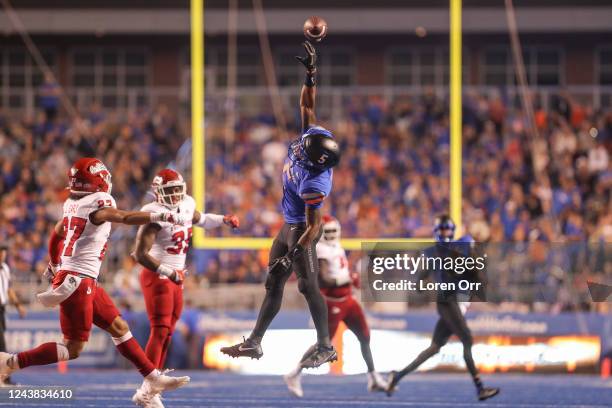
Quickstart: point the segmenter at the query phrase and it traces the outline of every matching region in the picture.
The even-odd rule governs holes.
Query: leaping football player
[[[111,195],[111,175],[102,162],[94,158],[81,158],[75,162],[69,171],[69,181],[70,195],[63,205],[63,219],[57,222],[51,234],[49,245],[50,262],[44,275],[52,280],[52,288],[37,296],[46,307],[60,305],[60,324],[64,339],[62,343],[50,342],[44,343],[33,349],[16,354],[0,353],[0,376],[4,377],[17,370],[32,366],[49,364],[78,358],[88,340],[93,324],[108,332],[118,351],[135,365],[144,378],[140,395],[132,400],[139,406],[152,406],[151,401],[158,392],[179,388],[189,382],[189,377],[171,377],[157,370],[156,366],[147,356],[131,333],[127,323],[121,316],[110,297],[97,281],[111,229],[111,223],[131,225],[141,225],[153,222],[166,222],[179,225],[186,223],[182,215],[167,211],[132,212],[116,209],[115,199]]]
[[[239,344],[221,349],[223,353],[233,357],[249,357],[258,359],[264,354],[260,343],[268,327],[280,309],[285,284],[294,269],[297,275],[299,291],[305,296],[317,333],[317,342],[307,352],[302,362],[303,367],[312,368],[337,359],[336,351],[330,341],[326,303],[318,286],[318,266],[316,250],[316,244],[320,236],[321,218],[321,208],[325,198],[331,193],[333,168],[340,161],[340,149],[331,132],[323,127],[315,126],[315,101],[316,51],[308,41],[304,45],[307,54],[303,57],[296,57],[306,68],[306,79],[301,91],[300,104],[302,123],[302,135],[290,144],[282,175],[283,187],[282,209],[285,223],[274,240],[270,253],[268,273],[265,285],[266,293],[255,327],[249,337]]]
[[[321,290],[327,302],[328,314],[329,332],[332,339],[336,333],[340,322],[344,322],[348,328],[354,333],[360,343],[362,355],[367,367],[368,391],[373,392],[386,390],[387,386],[386,382],[375,369],[370,346],[370,331],[362,308],[357,300],[353,296],[353,287],[360,287],[359,274],[355,272],[350,272],[347,256],[340,242],[341,226],[337,219],[326,214],[323,218],[323,237],[316,245],[319,267],[319,279]],[[284,377],[285,381],[290,392],[297,397],[304,397],[301,382],[302,363],[299,363],[296,368]]]
[[[499,393],[499,388],[489,388],[484,386],[481,380],[472,356],[473,339],[465,319],[464,314],[470,302],[458,302],[459,291],[451,290],[437,291],[437,298],[436,305],[439,318],[435,327],[431,344],[428,348],[423,351],[408,365],[398,372],[392,371],[389,375],[388,382],[387,395],[391,396],[395,391],[398,383],[404,376],[413,371],[430,358],[439,352],[440,348],[444,346],[453,334],[457,336],[463,345],[463,355],[465,363],[475,385],[478,399],[482,401],[493,397]],[[434,233],[436,245],[425,250],[425,256],[430,257],[453,257],[457,254],[466,255],[471,253],[474,242],[473,237],[466,235],[454,241],[455,225],[452,219],[447,214],[437,217],[434,226]],[[441,269],[433,271],[433,279],[438,283],[454,283],[457,288],[458,274]],[[428,271],[424,270],[418,275],[420,279],[425,278]],[[469,293],[462,293],[469,296]]]
[[[186,255],[188,250],[193,226],[209,229],[225,225],[235,228],[239,228],[239,219],[234,215],[203,214],[197,211],[194,199],[187,194],[186,184],[181,174],[169,168],[159,171],[152,181],[152,189],[156,200],[143,206],[141,211],[160,212],[170,211],[174,214],[179,214],[186,219],[185,224],[177,225],[162,220],[148,223],[140,227],[137,234],[134,257],[144,267],[140,274],[140,282],[150,323],[150,335],[145,350],[146,355],[159,370],[163,368],[171,339],[176,323],[180,317],[183,305],[183,282],[185,274]]]

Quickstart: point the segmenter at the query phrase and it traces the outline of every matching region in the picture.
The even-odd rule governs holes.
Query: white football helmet
[[[329,215],[324,215],[322,221],[323,219],[322,231],[323,229],[323,238],[325,242],[332,243],[339,243],[341,235],[341,225],[337,219]]]

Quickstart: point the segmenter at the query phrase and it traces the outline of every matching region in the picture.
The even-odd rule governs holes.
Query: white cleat
[[[161,401],[161,392],[177,389],[189,383],[190,377],[186,376],[178,377],[172,377],[165,374],[171,370],[165,370],[161,372],[156,370],[145,378],[141,386],[132,397],[132,400],[136,405],[148,408],[163,408],[163,404]]]
[[[147,393],[140,388],[139,388],[133,396],[132,401],[138,406],[146,408],[164,408],[161,398],[160,394],[155,394]]]
[[[9,360],[13,357],[13,354],[8,353],[4,352],[0,352],[0,382],[4,383],[4,380],[15,370],[8,365]]]
[[[301,383],[301,374],[290,375],[292,374],[288,374],[283,377],[285,382],[290,393],[294,396],[298,398],[303,398],[303,391]]]
[[[368,392],[385,392],[388,386],[387,381],[378,373],[374,371],[367,374],[368,380]]]
[[[141,387],[146,392],[154,394],[158,394],[164,391],[168,391],[176,389],[181,387],[185,385],[190,382],[190,377],[188,376],[175,377],[166,375],[165,372],[167,371],[161,372],[158,371],[154,374],[150,374],[145,378],[143,383]]]

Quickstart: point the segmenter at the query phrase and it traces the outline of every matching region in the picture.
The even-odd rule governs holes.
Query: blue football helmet
[[[451,242],[454,238],[455,229],[455,225],[452,219],[448,215],[444,214],[437,217],[434,224],[434,237],[437,242]],[[450,234],[445,235],[441,233],[444,230],[450,230]]]
[[[333,167],[337,165],[340,159],[340,152],[338,144],[329,130],[319,126],[312,126],[301,137],[290,145],[288,154],[290,159],[297,164],[307,168],[311,168],[319,170],[325,170]]]

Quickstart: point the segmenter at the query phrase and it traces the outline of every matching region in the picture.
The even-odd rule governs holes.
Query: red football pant
[[[334,300],[334,298],[326,298],[328,310],[328,323],[330,338],[333,338],[338,328],[340,322],[344,322],[349,330],[354,333],[360,342],[365,341],[369,341],[370,335],[370,331],[365,316],[361,307],[357,301],[352,296],[348,296],[340,300]]]
[[[98,286],[95,280],[84,278],[74,292],[60,304],[60,325],[65,339],[86,342],[89,336],[93,324],[106,330],[120,314],[112,301],[103,288]],[[68,350],[64,345],[55,343],[45,343],[35,348],[18,354],[17,359],[20,368],[36,365],[44,365],[67,360],[69,356]],[[153,371],[155,367],[145,354],[140,346],[129,331],[120,338],[113,338],[114,343],[121,354],[135,365],[144,377]],[[60,271],[53,281],[54,288],[58,286],[67,278],[71,276],[67,271]]]
[[[66,299],[60,305],[60,326],[65,339],[83,341],[87,341],[93,324],[104,330],[106,330],[120,314],[118,310],[109,296],[102,287],[97,285],[95,279],[83,278],[80,283],[79,287]],[[67,271],[60,271],[53,280],[53,286],[57,288],[63,281],[71,276]]]
[[[181,314],[183,305],[183,292],[182,285],[178,285],[166,278],[154,272],[144,268],[139,276],[151,329],[150,334],[145,350],[147,357],[154,363],[157,368],[163,368],[175,326]]]
[[[65,339],[87,342],[93,323],[104,329],[109,327],[117,316],[119,316],[119,312],[103,288],[98,287],[94,279],[84,278],[74,292],[60,304],[60,326]],[[33,349],[19,353],[17,359],[20,368],[36,365],[43,365],[68,360],[68,352],[64,345],[54,343],[44,343]],[[62,284],[64,280],[73,276],[67,271],[63,270],[58,272],[53,281],[53,286],[56,287]]]

